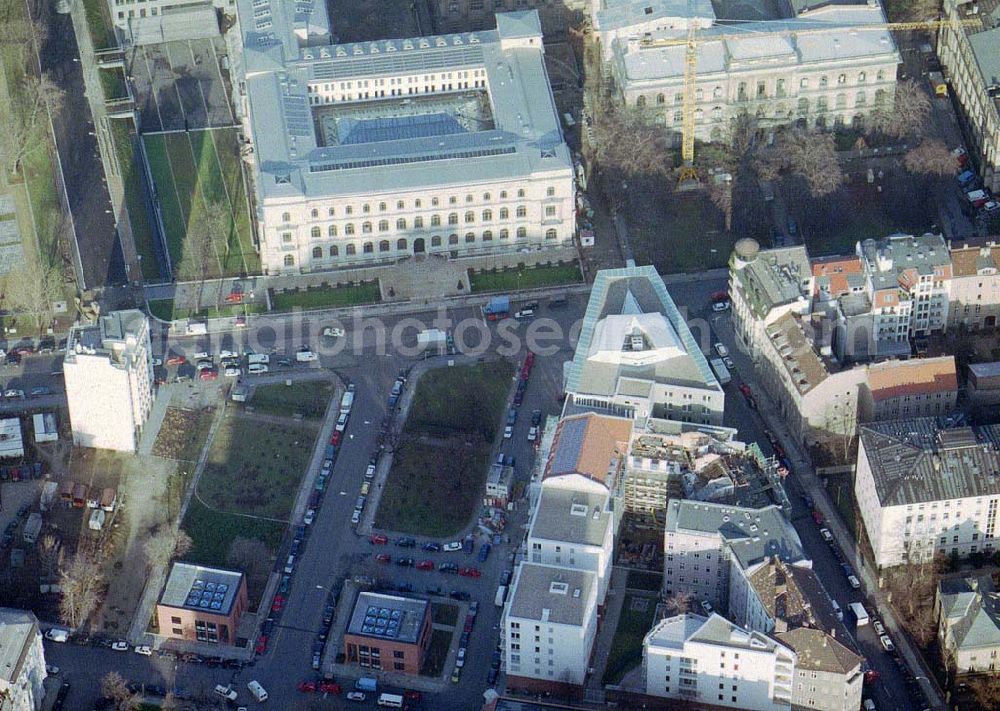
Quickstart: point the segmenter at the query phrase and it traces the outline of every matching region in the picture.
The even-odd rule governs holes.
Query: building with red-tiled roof
[[[864,422],[892,419],[943,415],[955,409],[958,391],[958,380],[954,356],[944,356],[935,358],[916,359],[905,361],[890,361],[869,366],[867,379],[861,386],[858,397],[859,419]]]
[[[995,329],[1000,312],[1000,246],[993,241],[980,244],[952,244],[950,250],[953,268],[950,296],[949,328],[961,328],[972,331]]]

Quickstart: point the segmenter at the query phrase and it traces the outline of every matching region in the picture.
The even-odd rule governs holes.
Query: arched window
[[[385,232],[389,230],[389,221],[384,219],[379,221],[378,226],[378,230],[381,232]]]
[[[374,252],[374,247],[372,242],[365,242],[363,246],[363,253],[370,254]]]
[[[487,192],[483,194],[482,198],[484,202],[489,202],[491,199],[491,194]]]
[[[509,209],[505,207],[500,209],[499,214],[499,220],[505,220],[509,219]]]
[[[683,102],[683,93],[679,92],[675,93],[674,102],[675,105],[681,105]]]
[[[294,266],[294,256],[290,254],[284,255],[284,266],[289,267]]]
[[[500,199],[503,200],[507,199],[508,195],[507,191],[505,190],[504,190],[500,192]]]
[[[450,213],[448,219],[448,225],[456,225],[459,223],[459,219],[457,213]]]
[[[335,208],[333,207],[329,207],[328,210],[328,216],[332,218],[335,214]]]
[[[379,252],[385,252],[389,251],[390,247],[390,242],[387,240],[383,240],[379,242]]]
[[[440,215],[433,215],[431,218],[431,226],[434,227],[440,226],[441,222],[441,220]]]
[[[362,231],[364,234],[368,234],[372,232],[372,224],[369,222],[364,222],[362,226]]]
[[[328,236],[331,237],[336,237],[338,233],[337,226],[335,225],[330,225],[328,228]]]
[[[517,238],[520,239],[524,238],[528,235],[527,234],[526,228],[522,226],[517,229]]]
[[[321,247],[317,246],[312,249],[312,257],[315,259],[321,259],[323,256],[323,251]]]
[[[431,246],[434,247],[439,247],[441,244],[441,237],[438,235],[433,235],[431,239]]]
[[[397,250],[403,251],[407,249],[407,240],[403,238],[397,239]]]
[[[422,216],[418,216],[414,218],[414,229],[422,229],[424,226],[424,220]]]
[[[370,213],[370,205],[366,203],[364,203],[362,209],[363,213],[367,214]]]
[[[396,222],[396,230],[405,230],[407,226],[405,218],[399,218]]]
[[[646,105],[646,99],[644,95],[639,95],[636,100],[636,106],[640,108],[647,106]]]
[[[491,221],[492,219],[492,210],[487,209],[482,211],[482,220],[485,221]]]
[[[465,242],[467,243],[471,243],[475,242],[475,237],[474,233],[470,232],[469,232],[465,234]]]
[[[449,237],[448,242],[449,240],[449,245],[457,245],[459,241],[458,235],[456,234],[450,234]]]
[[[345,234],[348,235],[354,235],[355,233],[355,227],[353,223],[348,223],[345,227]]]
[[[721,106],[713,107],[711,114],[712,116],[712,120],[715,122],[721,121],[723,114]]]
[[[518,218],[522,218],[526,217],[526,206],[521,205],[516,208],[516,215]]]
[[[483,232],[482,239],[484,241],[492,241],[493,239],[493,234],[491,230],[486,230]]]
[[[315,219],[316,218],[318,218],[318,213],[319,215],[318,209],[314,208],[311,211],[311,217]]]
[[[396,209],[399,210],[403,210],[405,206],[404,201],[400,200],[398,200],[396,204]]]
[[[716,86],[713,91],[713,98],[716,99],[722,98],[723,94],[723,88],[720,86]]]
[[[282,214],[282,223],[286,223],[290,222],[291,218],[290,217],[290,213],[286,212],[285,212],[283,213]]]
[[[843,74],[838,75],[838,78],[837,83],[840,84],[845,84],[846,82],[846,74],[841,73]]]
[[[656,104],[661,105],[665,103],[665,95],[662,93],[658,93],[656,97]]]
[[[820,88],[824,88],[828,86],[828,77],[824,75],[820,77],[819,84]]]
[[[469,224],[470,223],[474,223],[475,217],[474,212],[472,211],[467,211],[465,214],[465,223]]]
[[[545,234],[545,239],[557,239],[557,229],[548,229]]]
[[[339,250],[337,245],[331,245],[329,248],[329,256],[332,257],[337,257],[339,254]]]
[[[817,111],[824,112],[828,110],[828,97],[822,96],[817,99]]]
[[[386,211],[388,205],[384,202],[380,202],[379,205],[379,211],[382,212]]]
[[[321,231],[320,227],[316,226],[315,226],[311,228],[311,237],[315,239],[316,238],[320,238],[321,236]]]
[[[501,240],[505,240],[509,238],[509,230],[505,228],[506,229],[501,229],[499,233],[499,237]]]
[[[356,255],[356,246],[353,244],[347,244],[346,247],[346,256],[352,256]]]
[[[420,199],[416,199],[414,203],[414,207],[418,209],[422,207],[422,200]]]

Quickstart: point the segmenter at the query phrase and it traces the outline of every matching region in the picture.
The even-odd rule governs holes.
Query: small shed
[[[38,413],[33,416],[33,424],[35,440],[36,443],[58,441],[58,433],[55,413]]]

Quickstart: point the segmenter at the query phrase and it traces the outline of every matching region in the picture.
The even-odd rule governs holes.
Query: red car
[[[433,571],[435,566],[433,560],[422,560],[416,564],[415,569],[425,571]]]
[[[165,363],[168,365],[181,365],[186,363],[186,358],[182,355],[171,355],[166,359]]]
[[[230,304],[238,304],[242,303],[244,296],[241,292],[234,291],[226,296],[226,302]]]
[[[386,564],[391,562],[392,558],[390,554],[384,553],[383,554],[379,554],[375,556],[375,560],[380,563]]]
[[[459,569],[459,575],[467,577],[478,578],[481,576],[481,571],[475,568],[464,567]]]
[[[321,693],[325,693],[337,695],[341,693],[342,689],[340,685],[332,681],[321,681],[318,688]]]
[[[285,600],[282,594],[278,594],[274,597],[271,608],[271,611],[276,613],[281,611],[283,608]]]
[[[416,703],[420,703],[422,699],[422,695],[421,692],[413,690],[405,690],[403,695],[405,700],[411,702]]]
[[[386,545],[388,542],[388,537],[383,534],[373,534],[370,538],[370,543],[376,545]]]
[[[526,381],[530,378],[531,370],[530,366],[525,365],[522,369],[520,375],[521,379]]]
[[[234,326],[238,328],[245,328],[247,324],[246,316],[242,315],[239,315],[234,318]]]
[[[308,680],[304,680],[298,683],[298,689],[300,692],[313,693],[317,691],[317,685],[315,681]]]
[[[213,369],[208,369],[200,371],[199,375],[199,379],[206,381],[213,381],[217,380],[218,376],[218,371]]]
[[[256,654],[264,654],[267,649],[268,639],[268,635],[261,635],[258,639],[255,648]]]
[[[741,392],[747,399],[753,397],[752,391],[746,383],[742,383],[738,386]]]
[[[342,437],[342,433],[339,431],[334,431],[330,439],[330,444],[336,446],[340,444]]]

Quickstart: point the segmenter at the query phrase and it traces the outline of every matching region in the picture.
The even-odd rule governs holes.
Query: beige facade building
[[[974,331],[995,329],[1000,311],[1000,246],[991,241],[981,245],[951,244],[950,249],[953,274],[951,282],[948,328]]]
[[[819,629],[800,627],[775,634],[776,639],[796,654],[796,660],[792,699],[792,709],[814,709],[818,711],[856,711],[862,703],[863,683],[862,658],[834,637]]]
[[[983,20],[978,26],[961,27],[949,22],[944,25],[939,35],[937,53],[950,81],[950,87],[961,109],[972,143],[970,148],[985,185],[995,192],[1000,192],[1000,73],[1000,3],[996,0],[944,0],[944,16],[949,20]]]
[[[891,361],[867,366],[867,378],[862,382],[859,393],[859,421],[864,422],[882,420],[945,415],[955,410],[958,393],[958,381],[954,356],[939,357],[904,361]]]
[[[940,581],[938,586],[935,610],[938,622],[938,638],[949,666],[959,673],[994,672],[1000,669],[1000,594],[996,591],[991,575],[951,578]]]

